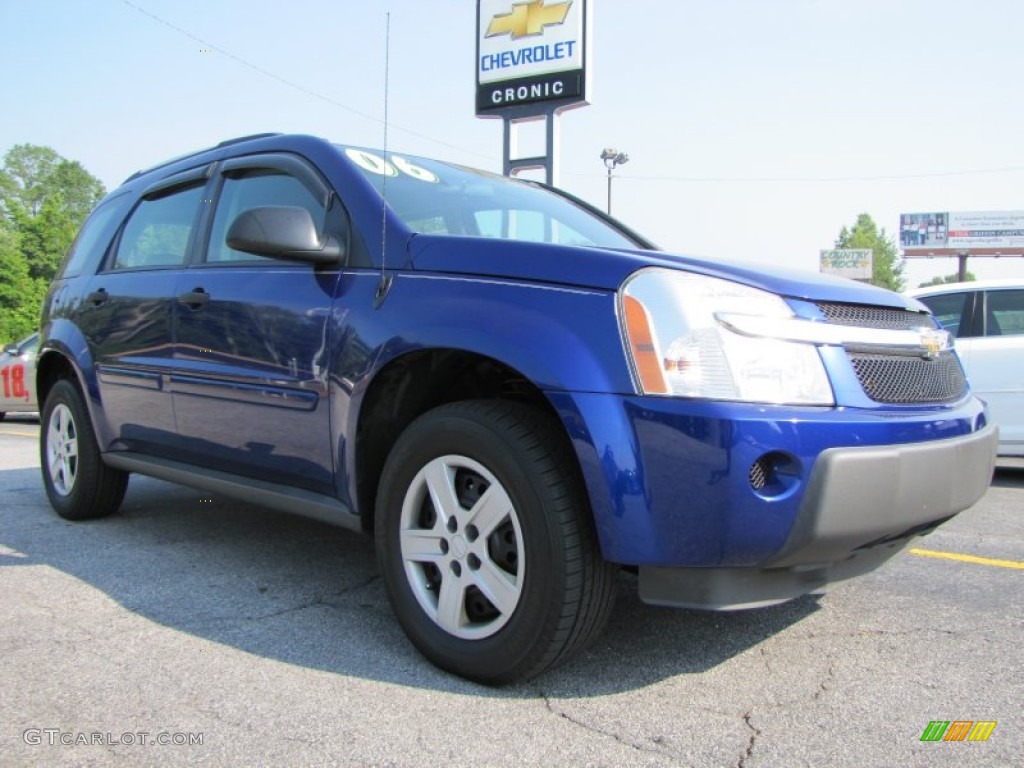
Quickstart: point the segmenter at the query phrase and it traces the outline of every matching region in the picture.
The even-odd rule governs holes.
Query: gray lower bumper
[[[648,603],[719,610],[753,607],[778,603],[804,594],[824,591],[829,585],[869,572],[901,550],[912,537],[925,533],[975,503],[985,493],[992,476],[998,441],[997,428],[990,426],[968,436],[926,443],[880,447],[835,448],[824,451],[816,462],[797,519],[783,548],[769,561],[757,567],[684,569],[640,567],[640,597]]]

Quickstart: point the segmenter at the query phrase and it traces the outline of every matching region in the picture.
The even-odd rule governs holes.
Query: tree
[[[82,221],[105,193],[104,185],[89,173],[80,163],[63,158],[52,148],[28,144],[15,145],[6,153],[0,175],[0,215],[10,219],[15,209],[20,208],[30,217],[38,215],[45,202],[57,193],[63,197],[62,205],[73,217]]]
[[[20,212],[14,217],[15,225],[20,237],[20,249],[32,279],[49,283],[55,275],[61,261],[71,244],[85,217],[77,215],[67,207],[60,191],[47,196],[42,202],[37,215],[25,216]]]
[[[25,260],[19,251],[17,234],[0,220],[0,343],[4,345],[17,341],[30,333],[38,325],[40,296],[35,282],[30,278]]]
[[[104,185],[75,161],[67,160],[50,147],[22,144],[14,147],[5,154],[0,172],[0,342],[9,343],[27,335],[38,323],[40,303],[76,233],[91,210],[105,193]]]
[[[835,242],[835,249],[869,249],[873,252],[872,284],[899,292],[905,288],[905,282],[903,274],[904,264],[900,256],[895,238],[887,234],[884,228],[879,229],[869,214],[863,212],[858,217],[852,229],[843,226]]]
[[[937,276],[926,282],[920,283],[918,287],[924,288],[933,286],[961,282],[958,274],[954,273],[954,274],[943,276]],[[972,272],[968,271],[965,277],[965,281],[976,281],[976,277]]]

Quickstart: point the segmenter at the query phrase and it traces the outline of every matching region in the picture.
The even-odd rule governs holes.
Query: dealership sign
[[[872,261],[873,253],[871,249],[834,249],[834,250],[820,250],[820,271],[824,274],[839,276],[854,279],[868,280],[872,278]]]
[[[1015,255],[1024,254],[1024,211],[983,212],[941,212],[900,214],[900,243],[906,257],[967,254],[972,255]]]
[[[585,104],[587,100],[587,0],[532,0],[521,2],[510,0],[478,0],[477,16],[476,111],[478,116],[528,105],[553,105],[565,107]]]

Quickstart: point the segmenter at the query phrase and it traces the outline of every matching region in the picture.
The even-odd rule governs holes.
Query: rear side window
[[[918,299],[926,304],[939,321],[943,327],[955,336],[961,336],[961,330],[968,331],[967,319],[970,308],[970,293],[962,292],[922,297]]]
[[[180,266],[186,262],[190,240],[205,187],[195,186],[155,198],[144,199],[130,216],[119,241],[113,266],[114,270]]]
[[[230,248],[226,242],[227,231],[239,214],[251,208],[266,206],[286,206],[306,208],[322,234],[326,211],[310,190],[298,178],[271,170],[259,170],[247,173],[242,176],[225,178],[215,215],[206,261],[213,263],[235,261],[251,261],[262,257]]]
[[[107,250],[119,224],[132,197],[125,193],[100,204],[89,216],[72,245],[59,272],[58,279],[74,277],[81,273],[88,264],[94,270]]]
[[[989,336],[1024,335],[1024,290],[1000,290],[987,292],[985,334]]]

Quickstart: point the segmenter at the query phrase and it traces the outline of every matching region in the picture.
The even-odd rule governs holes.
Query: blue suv
[[[426,657],[446,670],[492,685],[527,678],[568,658],[600,632],[611,610],[617,568],[637,571],[640,597],[649,603],[721,610],[775,604],[872,570],[909,543],[978,501],[990,481],[997,439],[982,403],[970,393],[950,339],[921,303],[867,285],[815,275],[669,255],[587,204],[554,189],[440,162],[345,146],[312,137],[267,134],[233,140],[132,176],[98,205],[75,240],[44,303],[36,383],[42,410],[41,459],[45,491],[59,516],[76,520],[112,514],[122,501],[130,472],[163,478],[373,534],[388,597],[408,637]]]

